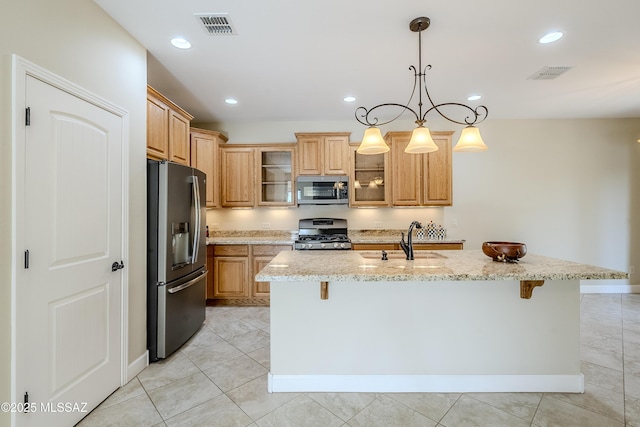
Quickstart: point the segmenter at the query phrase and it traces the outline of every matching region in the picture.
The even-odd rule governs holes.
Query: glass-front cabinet
[[[258,205],[265,206],[294,206],[295,202],[294,197],[294,181],[292,171],[294,171],[294,148],[285,148],[275,147],[264,148],[260,147],[258,151],[258,168],[259,186],[258,193],[259,197],[258,201]]]
[[[383,207],[391,205],[390,189],[391,187],[388,181],[389,159],[389,153],[370,155],[365,155],[357,153],[358,143],[351,145],[351,161],[350,190],[349,194],[350,202],[350,206],[357,207],[372,207]]]

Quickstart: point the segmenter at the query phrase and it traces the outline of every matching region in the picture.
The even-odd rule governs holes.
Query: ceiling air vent
[[[227,13],[202,13],[193,15],[198,18],[209,35],[235,35],[237,34]]]
[[[541,69],[532,75],[527,78],[533,80],[549,80],[554,79],[574,67],[562,66],[546,66]]]

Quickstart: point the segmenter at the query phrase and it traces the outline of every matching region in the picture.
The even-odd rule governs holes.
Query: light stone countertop
[[[450,281],[507,280],[564,280],[625,279],[629,277],[627,273],[528,253],[517,263],[509,263],[495,262],[478,250],[428,251],[415,251],[415,261],[406,261],[403,251],[387,251],[390,260],[385,261],[381,260],[381,251],[317,251],[285,251],[280,253],[256,275],[256,281]]]
[[[230,245],[244,245],[248,244],[255,245],[293,245],[296,235],[290,231],[282,230],[235,230],[225,231],[215,230],[210,233],[210,237],[207,238],[207,245],[225,244]]]
[[[224,244],[234,245],[249,244],[254,244],[292,245],[297,237],[297,230],[290,231],[284,230],[255,230],[221,231],[217,230],[211,232],[209,238],[207,238],[207,245]],[[385,243],[400,243],[401,231],[407,230],[349,230],[348,234],[352,243],[384,244]],[[412,241],[416,244],[421,243],[435,244],[456,243],[464,243],[465,240],[456,239],[434,240],[419,240],[414,237]]]
[[[253,245],[293,245],[294,239],[275,236],[227,236],[223,237],[211,237],[207,238],[207,245],[244,245],[248,244]]]

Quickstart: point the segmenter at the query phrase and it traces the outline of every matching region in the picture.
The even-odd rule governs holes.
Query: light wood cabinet
[[[249,296],[250,289],[249,262],[249,245],[215,245],[213,250],[214,254],[213,264],[214,286],[213,298],[245,298]]]
[[[227,141],[226,137],[218,132],[190,127],[190,144],[191,166],[203,171],[207,175],[206,196],[206,206],[209,208],[221,207],[220,193],[219,154],[219,146]]]
[[[362,251],[371,250],[394,250],[400,245],[391,243],[352,243],[352,250],[364,250]]]
[[[270,282],[258,282],[254,280],[255,275],[279,253],[284,250],[292,250],[292,245],[210,245],[207,262],[213,278],[212,291],[207,293],[208,305],[234,305],[257,306],[269,305],[270,287]]]
[[[388,153],[369,155],[358,154],[356,150],[360,144],[350,146],[351,151],[350,180],[349,202],[351,207],[366,206],[380,206],[382,207],[391,205],[391,187],[389,177],[389,157]]]
[[[349,175],[349,139],[350,133],[295,133],[298,144],[298,175]]]
[[[220,148],[221,164],[221,207],[253,207],[255,204],[255,150],[251,147],[245,147],[228,145]]]
[[[385,135],[385,139],[390,146],[391,161],[392,201],[393,206],[452,206],[452,151],[451,136],[454,132],[431,132],[432,137],[439,149],[435,152],[423,154],[408,154],[403,151],[411,139],[411,132],[390,132]]]
[[[287,145],[288,146],[268,147],[260,147],[256,148],[256,155],[257,169],[256,173],[258,186],[256,190],[258,196],[257,205],[262,206],[295,206],[294,188],[295,154],[295,146]]]
[[[147,157],[158,160],[168,160],[188,165],[190,161],[189,148],[189,133],[190,123],[193,117],[185,111],[151,87],[147,86]]]
[[[417,242],[413,241],[413,250],[463,250],[463,242],[453,242],[441,243],[431,242],[433,243],[425,242]],[[399,243],[352,243],[352,250],[359,250],[367,251],[371,250],[401,250]]]

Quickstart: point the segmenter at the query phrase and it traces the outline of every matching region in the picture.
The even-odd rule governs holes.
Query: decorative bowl
[[[490,257],[495,261],[506,262],[516,262],[521,258],[525,256],[527,251],[527,247],[524,243],[493,241],[489,241],[482,244],[482,250],[484,254]]]

